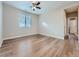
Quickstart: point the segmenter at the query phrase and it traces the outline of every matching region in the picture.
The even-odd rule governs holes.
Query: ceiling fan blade
[[[36,7],[37,9],[41,9],[41,7]]]
[[[39,5],[41,3],[39,2],[38,1],[36,5]]]

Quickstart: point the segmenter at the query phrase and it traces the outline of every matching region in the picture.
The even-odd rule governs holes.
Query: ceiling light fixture
[[[41,7],[39,7],[40,3],[39,1],[33,1],[32,4],[32,10],[35,11],[37,9],[41,9]]]

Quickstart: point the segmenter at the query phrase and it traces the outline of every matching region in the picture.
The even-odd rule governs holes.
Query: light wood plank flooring
[[[12,39],[6,40],[4,41],[1,48],[0,49],[0,57],[63,57],[68,56],[66,57],[72,56],[76,56],[74,57],[79,56],[79,49],[77,44],[77,46],[70,54],[69,51],[64,51],[70,48],[65,48],[64,41],[65,40],[50,37],[39,35],[33,35],[35,36],[24,37]]]

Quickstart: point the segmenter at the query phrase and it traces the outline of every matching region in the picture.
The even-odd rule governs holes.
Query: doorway
[[[65,35],[71,36],[75,36],[77,38],[73,40],[77,40],[78,42],[78,10],[77,10],[70,12],[66,10],[65,12],[66,16],[66,20],[65,24],[66,26],[65,27],[66,31]]]

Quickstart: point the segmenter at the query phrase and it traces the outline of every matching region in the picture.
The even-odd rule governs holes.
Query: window
[[[26,27],[31,27],[32,23],[31,16],[26,16]]]
[[[26,28],[26,27],[30,28],[32,24],[31,16],[28,16],[21,14],[19,20],[19,27],[22,28]]]

